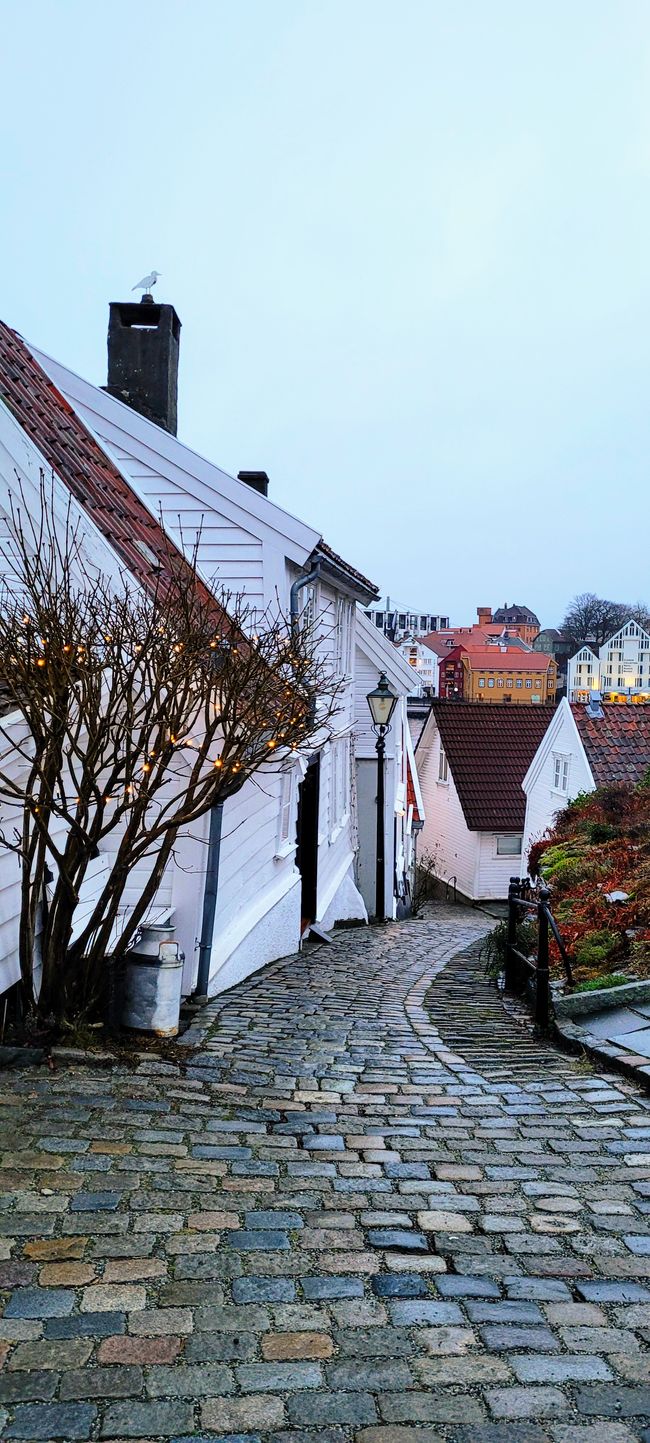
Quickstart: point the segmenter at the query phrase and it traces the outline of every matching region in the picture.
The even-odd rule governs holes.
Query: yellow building
[[[547,654],[521,651],[511,648],[491,647],[465,651],[462,657],[464,676],[463,696],[465,700],[522,705],[556,703],[557,667],[553,658]]]

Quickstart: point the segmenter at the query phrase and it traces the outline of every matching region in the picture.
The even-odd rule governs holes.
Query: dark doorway
[[[316,920],[317,912],[318,842],[320,774],[320,755],[310,759],[304,778],[299,786],[297,820],[297,843],[296,862],[302,878],[301,901],[301,935],[310,924]]]

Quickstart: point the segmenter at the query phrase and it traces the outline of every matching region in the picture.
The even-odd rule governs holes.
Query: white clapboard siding
[[[420,745],[416,757],[425,811],[425,824],[418,849],[421,862],[433,858],[435,875],[446,883],[456,879],[457,889],[472,900],[475,896],[479,834],[468,829],[451,772],[446,783],[439,781],[440,735],[429,719],[426,741],[431,738],[429,746]]]

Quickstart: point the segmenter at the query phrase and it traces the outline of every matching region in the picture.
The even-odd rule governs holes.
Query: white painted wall
[[[446,883],[455,877],[457,889],[470,899],[475,897],[478,860],[479,833],[468,830],[450,769],[447,782],[439,781],[439,768],[441,745],[439,731],[431,715],[415,754],[425,807],[425,823],[419,846],[419,855],[421,862],[429,854],[435,861],[434,874]]]
[[[202,576],[247,597],[255,607],[278,604],[287,612],[291,582],[303,572],[321,534],[278,507],[275,503],[212,464],[128,407],[35,350],[36,357],[155,515],[161,514],[166,528],[186,550],[191,548],[200,529],[198,563]],[[277,858],[278,786],[266,778],[262,787],[254,778],[225,807],[209,992],[215,993],[269,961],[297,948],[299,937],[300,890],[294,848]],[[366,908],[353,876],[356,849],[355,782],[351,743],[347,772],[347,804],[342,816],[335,820],[332,779],[333,746],[351,737],[354,717],[355,607],[351,602],[349,676],[341,696],[332,739],[317,738],[313,750],[321,750],[321,778],[318,871],[318,920],[327,925],[349,918],[366,919]],[[180,902],[179,935],[187,955],[183,986],[195,975],[206,859],[205,842],[198,837],[186,839],[183,851],[186,873],[174,879],[173,894]],[[334,663],[337,655],[337,620],[342,592],[326,577],[317,586],[321,655]],[[294,838],[297,791],[293,796],[292,834]]]
[[[592,791],[596,785],[573,718],[567,698],[563,698],[552,719],[522,784],[526,797],[526,813],[520,875],[525,876],[527,872],[527,858],[531,844],[541,838],[552,825],[556,815],[579,793]],[[555,758],[569,762],[565,790],[558,789],[555,784],[556,771]]]

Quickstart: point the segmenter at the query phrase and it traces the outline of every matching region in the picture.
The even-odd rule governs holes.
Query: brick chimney
[[[108,375],[106,391],[173,435],[177,434],[177,405],[179,352],[181,323],[173,306],[156,302],[146,293],[140,302],[110,303],[108,338]]]
[[[268,496],[269,479],[268,474],[264,471],[256,471],[240,470],[238,473],[238,479],[259,493],[264,496]]]
[[[478,625],[480,626],[492,624],[492,613],[491,608],[485,607],[477,607]]]

